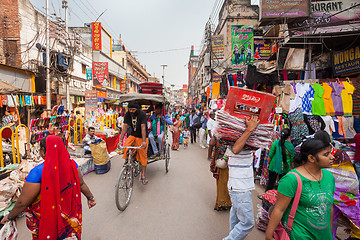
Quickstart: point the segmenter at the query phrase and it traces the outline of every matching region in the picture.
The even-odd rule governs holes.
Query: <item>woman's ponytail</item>
[[[290,136],[290,129],[286,128],[282,130],[280,134],[280,139],[279,141],[282,153],[282,160],[284,167],[284,168],[288,168],[288,164],[286,156],[286,152],[285,143],[286,139]]]

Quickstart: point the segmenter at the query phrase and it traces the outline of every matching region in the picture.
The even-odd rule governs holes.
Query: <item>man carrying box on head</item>
[[[128,147],[133,145],[137,147],[141,146],[142,148],[138,149],[137,152],[136,158],[141,164],[142,169],[141,178],[142,184],[145,185],[149,182],[148,181],[145,176],[147,163],[147,148],[148,144],[147,133],[147,118],[145,112],[140,109],[140,104],[136,101],[131,101],[128,105],[128,109],[130,109],[126,113],[124,117],[124,123],[122,131],[120,136],[119,145],[122,146],[124,136],[130,126],[131,132],[129,137],[125,141],[124,147]],[[124,160],[126,158],[128,149],[125,149],[123,156]]]

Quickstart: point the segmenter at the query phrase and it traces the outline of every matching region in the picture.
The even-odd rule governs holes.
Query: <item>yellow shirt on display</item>
[[[341,91],[341,99],[342,97],[344,115],[352,115],[353,105],[353,101],[352,96],[353,92],[354,94],[355,88],[353,85],[346,81],[344,81],[343,84],[345,89]]]

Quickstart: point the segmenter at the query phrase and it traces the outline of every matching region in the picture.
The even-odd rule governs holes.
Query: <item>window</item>
[[[82,73],[85,74],[86,74],[86,65],[85,64],[81,64],[82,66]]]

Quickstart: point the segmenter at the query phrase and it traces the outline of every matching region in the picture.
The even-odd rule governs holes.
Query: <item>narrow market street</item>
[[[216,187],[215,180],[209,170],[209,162],[206,158],[208,149],[201,149],[198,144],[190,145],[188,149],[184,150],[182,145],[180,151],[171,151],[170,171],[165,174],[165,161],[159,161],[148,165],[147,176],[150,182],[145,186],[141,185],[139,181],[135,181],[133,194],[129,205],[124,212],[119,212],[115,204],[114,195],[116,182],[123,163],[122,159],[117,156],[112,159],[112,166],[110,171],[103,175],[96,175],[94,171],[87,175],[84,179],[94,194],[97,202],[96,206],[90,211],[87,207],[85,198],[82,199],[83,207],[83,239],[90,240],[124,239],[131,240],[173,240],[178,239],[219,240],[227,235],[229,227],[229,212],[218,212],[213,210],[216,196]],[[18,220],[19,239],[30,239],[31,235],[25,224],[25,217]],[[263,188],[258,186],[256,190],[252,193],[255,216],[257,212],[257,205],[261,202],[256,196],[263,192]],[[265,234],[255,228],[246,240],[264,239]]]

